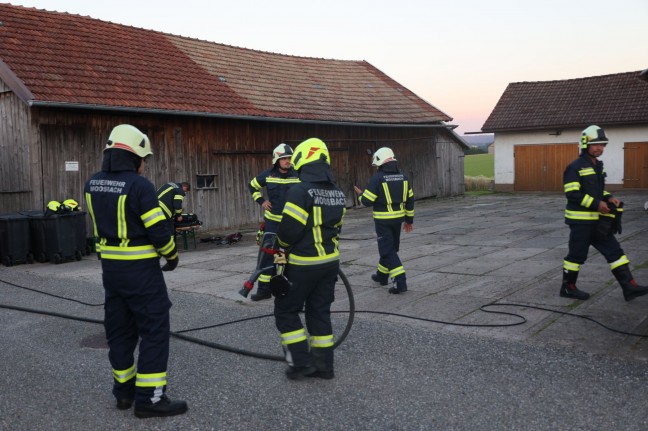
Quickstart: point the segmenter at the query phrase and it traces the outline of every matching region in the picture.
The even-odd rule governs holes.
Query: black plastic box
[[[33,263],[34,259],[30,245],[30,239],[29,218],[21,214],[14,213],[10,214],[0,214],[0,259],[3,265],[8,266],[20,263]]]
[[[51,262],[57,264],[71,260],[81,260],[83,255],[87,254],[86,230],[85,219],[86,212],[77,211],[68,213],[48,215],[41,211],[28,211],[20,213],[28,216],[31,241],[31,248],[34,258],[40,262]]]

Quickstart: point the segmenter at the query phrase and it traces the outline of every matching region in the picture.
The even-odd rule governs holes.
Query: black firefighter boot
[[[560,296],[582,300],[586,300],[590,297],[589,293],[579,290],[576,286],[576,281],[578,277],[579,271],[573,271],[563,270],[563,279],[562,284],[560,290]]]
[[[307,376],[309,377],[315,377],[325,379],[334,379],[334,356],[333,347],[326,347],[324,348],[312,348],[311,353],[313,366],[318,370],[314,373]]]
[[[639,285],[635,281],[629,269],[629,265],[625,264],[612,270],[612,272],[622,288],[625,301],[630,301],[640,296],[648,294],[648,287]]]
[[[163,394],[158,402],[151,404],[135,404],[134,413],[136,417],[141,418],[162,417],[173,416],[185,413],[188,409],[187,402],[180,400],[172,400],[165,394]]]
[[[387,291],[391,294],[398,294],[403,293],[407,291],[407,286],[406,277],[405,275],[401,275],[394,279],[394,286],[390,287]]]
[[[375,282],[379,283],[382,286],[386,286],[388,283],[388,275],[377,271],[377,272],[371,275],[371,279]]]
[[[256,293],[255,293],[249,298],[253,301],[259,301],[267,299],[269,299],[272,297],[271,292],[268,286],[268,283],[259,283],[257,289]]]
[[[289,365],[285,372],[288,379],[293,380],[300,380],[306,377],[311,377],[311,375],[317,372],[317,368],[312,365],[312,357],[309,350],[309,346],[307,342],[299,342],[297,343],[281,346],[283,347],[286,360]]]

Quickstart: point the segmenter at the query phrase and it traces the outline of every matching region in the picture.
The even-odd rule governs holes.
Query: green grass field
[[[482,176],[489,178],[494,178],[494,154],[476,154],[474,155],[466,155],[464,161],[464,175],[471,177]]]

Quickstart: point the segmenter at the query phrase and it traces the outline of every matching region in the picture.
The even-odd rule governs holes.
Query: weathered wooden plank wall
[[[251,200],[247,185],[252,178],[271,165],[271,150],[282,141],[294,146],[305,139],[315,136],[325,141],[331,152],[332,168],[339,185],[346,193],[348,205],[355,205],[353,184],[364,187],[375,170],[371,165],[371,153],[383,146],[390,146],[396,153],[401,169],[411,177],[416,198],[462,194],[463,166],[459,170],[456,159],[464,150],[441,128],[423,128],[350,126],[200,118],[180,116],[120,115],[113,113],[68,110],[34,109],[32,113],[38,132],[42,155],[42,193],[31,195],[28,204],[24,202],[20,209],[41,208],[48,200],[74,198],[84,205],[82,193],[84,181],[100,168],[101,153],[111,129],[118,123],[132,124],[148,134],[152,142],[154,154],[145,174],[157,187],[169,181],[191,183],[192,189],[187,198],[185,209],[198,214],[206,229],[231,229],[254,224],[262,218],[259,206]],[[215,175],[214,187],[200,189],[196,187],[196,175]],[[66,170],[66,162],[78,162],[78,170]]]
[[[26,104],[19,100],[17,96],[0,79],[0,213],[11,212],[16,208],[20,208],[24,201],[30,199],[32,188],[32,180],[31,157],[33,153],[33,136],[30,126],[30,113]]]
[[[439,196],[450,196],[463,195],[465,191],[464,176],[464,153],[463,148],[459,147],[447,131],[440,131],[436,144],[436,159],[437,157],[436,169],[438,174]]]

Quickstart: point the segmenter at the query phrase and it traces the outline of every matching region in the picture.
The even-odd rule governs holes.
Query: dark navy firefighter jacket
[[[600,216],[606,216],[615,217],[612,215],[604,215],[599,213],[598,208],[600,201],[606,201],[613,196],[609,192],[605,191],[605,181],[606,175],[603,162],[598,159],[595,165],[586,153],[582,153],[579,157],[568,165],[564,172],[563,178],[564,190],[567,200],[565,212],[565,224],[597,224]]]
[[[366,206],[373,206],[373,218],[377,221],[381,220],[392,221],[404,221],[407,223],[413,223],[414,213],[414,195],[408,179],[403,173],[398,170],[396,160],[385,164],[379,167],[378,172],[372,176],[367,187],[359,197],[359,202]]]

